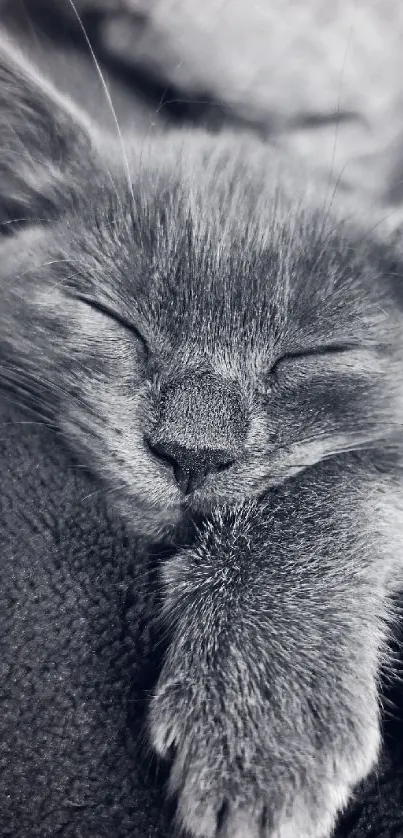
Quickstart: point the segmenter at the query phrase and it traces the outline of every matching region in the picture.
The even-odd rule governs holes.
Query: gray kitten
[[[0,212],[8,235],[1,240],[0,285],[1,384],[57,426],[71,447],[104,483],[110,500],[144,541],[177,544],[187,540],[162,566],[163,618],[172,638],[149,712],[149,734],[157,753],[172,758],[170,789],[178,794],[178,819],[196,838],[327,838],[355,786],[375,764],[380,740],[378,678],[386,657],[393,595],[401,584],[403,567],[401,263],[392,246],[377,243],[337,215],[325,190],[302,175],[297,164],[256,142],[197,134],[169,135],[140,143],[133,138],[106,137],[2,44],[0,59]]]

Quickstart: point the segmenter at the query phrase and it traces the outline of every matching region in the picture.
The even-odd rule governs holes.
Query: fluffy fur
[[[379,742],[377,685],[391,618],[390,598],[402,579],[401,370],[401,264],[392,246],[376,242],[335,211],[327,191],[300,172],[298,164],[255,142],[196,134],[169,135],[141,144],[130,138],[104,136],[2,44],[0,62],[0,209],[8,236],[1,241],[1,384],[58,428],[70,446],[106,487],[111,503],[143,540],[170,544],[174,554],[162,566],[163,621],[172,638],[150,711],[150,739],[160,755],[172,757],[171,789],[178,794],[178,819],[197,837],[327,838],[354,787],[375,764]]]

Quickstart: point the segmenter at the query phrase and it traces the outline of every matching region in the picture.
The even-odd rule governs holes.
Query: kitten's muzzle
[[[154,454],[172,465],[175,478],[183,494],[189,494],[202,486],[206,477],[210,474],[225,471],[234,461],[234,457],[231,452],[220,449],[190,449],[173,442],[161,441],[154,444],[149,441],[149,445]]]
[[[160,417],[147,441],[153,453],[167,464],[171,465],[177,482],[182,492],[187,495],[200,488],[207,477],[226,470],[238,457],[241,452],[249,423],[244,405],[236,384],[209,373],[189,373],[165,385],[161,392]]]

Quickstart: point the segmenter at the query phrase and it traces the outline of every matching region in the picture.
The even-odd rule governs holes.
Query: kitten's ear
[[[80,174],[91,157],[91,143],[89,129],[85,119],[67,99],[57,93],[17,51],[6,42],[4,35],[0,33],[0,215],[4,221],[12,215],[20,215],[28,219],[39,214],[47,216],[62,206],[68,194],[76,189],[81,180]]]

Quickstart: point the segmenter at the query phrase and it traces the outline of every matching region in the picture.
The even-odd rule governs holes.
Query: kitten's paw
[[[236,718],[230,713],[221,715],[211,712],[207,702],[182,700],[177,685],[165,685],[158,692],[151,706],[151,737],[154,748],[162,757],[173,757],[170,779],[170,791],[178,795],[178,821],[195,838],[330,838],[338,814],[345,806],[355,785],[367,775],[376,760],[379,746],[379,731],[376,718],[355,736],[351,729],[351,749],[343,749],[322,744],[315,752],[311,742],[284,739],[261,720],[261,726],[249,725],[240,716]]]

